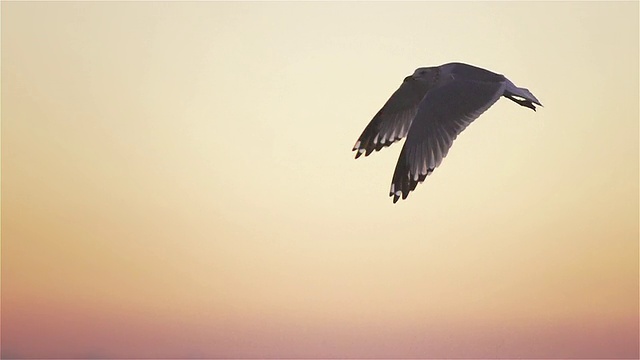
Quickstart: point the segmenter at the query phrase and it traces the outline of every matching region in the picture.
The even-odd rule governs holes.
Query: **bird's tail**
[[[504,96],[522,106],[530,108],[535,111],[536,109],[535,105],[543,106],[539,101],[528,89],[515,86],[512,82],[507,79],[507,84],[506,88],[504,92]]]

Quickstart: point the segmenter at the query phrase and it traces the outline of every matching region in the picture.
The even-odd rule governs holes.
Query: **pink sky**
[[[125,309],[95,309],[49,303],[3,303],[3,343],[11,344],[10,348],[3,347],[3,354],[41,358],[89,357],[132,358],[283,358],[492,358],[497,356],[504,358],[633,358],[638,353],[637,318],[632,317],[615,321],[592,319],[588,320],[572,319],[517,323],[490,321],[447,322],[441,320],[436,323],[425,321],[422,325],[388,324],[363,321],[358,323],[328,322],[323,324],[288,322],[282,319],[246,319],[244,323],[237,320],[186,319],[178,316],[137,312]]]

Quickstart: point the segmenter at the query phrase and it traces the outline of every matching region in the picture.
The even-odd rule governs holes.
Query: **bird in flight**
[[[535,105],[543,106],[528,89],[516,87],[507,77],[478,67],[462,63],[450,63],[439,66],[418,68],[412,75],[408,76],[368,124],[353,147],[356,159],[363,155],[367,156],[407,136],[393,175],[389,196],[393,197],[394,204],[401,196],[404,200],[412,190],[439,166],[451,147],[454,139],[474,120],[490,107],[502,96],[522,106],[535,110]]]

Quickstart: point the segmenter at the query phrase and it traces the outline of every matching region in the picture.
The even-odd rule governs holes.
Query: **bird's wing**
[[[392,95],[382,108],[378,112],[366,127],[354,146],[352,151],[357,151],[356,155],[356,159],[362,155],[368,156],[371,152],[379,150],[405,137],[416,114],[419,105],[428,90],[428,85],[423,81],[417,80],[412,77],[407,77],[396,91]]]
[[[395,204],[399,197],[404,198],[439,165],[448,152],[454,139],[474,120],[490,107],[503,95],[506,83],[503,77],[503,81],[495,82],[456,79],[441,87],[432,89],[420,105],[414,120],[410,128],[394,172],[390,193]]]

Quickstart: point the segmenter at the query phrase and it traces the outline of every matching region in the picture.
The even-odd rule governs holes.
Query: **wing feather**
[[[420,103],[423,99],[428,90],[429,86],[427,82],[408,76],[373,118],[364,130],[354,146],[352,151],[356,151],[356,159],[363,154],[367,156],[374,151],[378,151],[405,137],[416,114]]]
[[[439,165],[446,156],[456,137],[474,120],[490,107],[503,95],[506,84],[504,77],[501,77],[502,81],[485,81],[456,79],[443,86],[431,90],[421,103],[415,117],[409,129],[406,141],[401,152],[393,177],[390,195],[395,203],[401,196],[404,200],[416,186]]]

